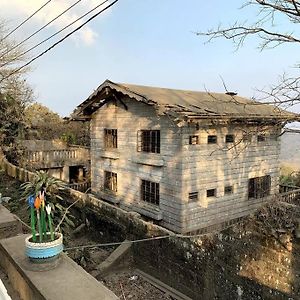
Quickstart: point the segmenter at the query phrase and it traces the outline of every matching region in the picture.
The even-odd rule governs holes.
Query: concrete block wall
[[[199,124],[200,129],[191,128],[185,127],[183,134],[183,161],[182,165],[183,171],[183,201],[185,204],[183,208],[183,226],[186,232],[193,231],[203,227],[210,226],[247,215],[259,207],[267,199],[248,199],[248,184],[249,178],[258,177],[267,175],[271,175],[271,194],[278,193],[280,138],[274,138],[273,133],[277,133],[273,127],[264,127],[263,131],[266,136],[266,141],[260,142],[257,141],[257,135],[261,133],[262,128],[239,126],[208,126]],[[199,144],[195,145],[189,145],[189,135],[198,135],[199,139]],[[198,192],[199,197],[197,201],[189,203],[188,196],[190,192]],[[208,144],[207,139],[208,135],[217,135],[217,144]],[[233,134],[235,138],[234,143],[225,143],[225,138],[227,134]],[[228,195],[224,194],[224,186],[233,186],[233,193]],[[208,198],[206,194],[208,189],[216,189],[216,196]],[[250,132],[250,137],[248,141],[243,141],[243,135]]]
[[[119,203],[122,208],[135,211],[157,220],[166,228],[182,233],[196,231],[202,228],[226,222],[246,215],[252,212],[262,204],[267,199],[248,199],[248,178],[271,175],[271,194],[278,192],[279,167],[278,162],[280,147],[279,139],[268,138],[263,142],[257,142],[257,135],[263,131],[267,136],[277,132],[271,127],[263,127],[232,125],[216,125],[209,121],[199,121],[197,129],[194,125],[178,127],[171,118],[159,114],[153,107],[125,97],[122,102],[110,102],[94,113],[91,123],[91,165],[92,191],[101,197],[111,202]],[[138,131],[145,129],[160,130],[161,144],[161,154],[137,152]],[[140,188],[142,179],[160,183],[160,206],[155,206],[141,201]],[[118,174],[118,192],[114,194],[105,192],[103,188],[104,180],[104,171],[110,171]],[[104,132],[105,128],[118,130],[118,149],[104,149]],[[199,145],[189,145],[189,135],[199,135]],[[207,135],[217,135],[218,140],[217,144],[207,144]],[[235,143],[225,143],[225,134],[233,134],[235,138]],[[206,193],[207,189],[216,189],[217,193],[215,197],[207,198]],[[198,200],[190,202],[188,197],[190,192],[198,192]],[[233,186],[233,193],[229,195],[224,195],[224,186]],[[245,133],[251,133],[251,140],[245,142],[241,139]]]
[[[127,111],[122,103],[109,103],[96,112],[91,123],[91,165],[92,191],[109,201],[116,202],[120,201],[120,206],[128,210],[132,210],[155,219],[163,218],[166,227],[175,231],[181,231],[181,214],[182,198],[181,189],[182,179],[181,156],[181,138],[180,129],[165,116],[158,115],[153,107],[124,97],[123,102],[128,107]],[[153,153],[137,152],[138,131],[143,129],[148,130],[160,130],[160,145],[161,149],[160,154]],[[160,183],[160,206],[151,205],[141,200],[140,192],[142,179]],[[116,195],[106,195],[102,193],[104,181],[104,171],[109,171],[117,173],[118,191]],[[118,141],[118,149],[104,149],[104,128],[113,129],[117,129]]]

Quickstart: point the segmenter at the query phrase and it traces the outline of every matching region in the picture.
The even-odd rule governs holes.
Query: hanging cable
[[[73,4],[66,9],[57,16],[51,20],[39,29],[33,33],[25,39],[16,45],[9,49],[3,54],[0,56],[0,60],[2,58],[13,50],[17,48],[18,47],[23,44],[38,33],[48,26],[63,15],[64,14],[75,6],[80,2],[83,0],[79,0]]]
[[[61,39],[48,48],[44,51],[30,60],[30,61],[18,68],[11,73],[0,80],[0,83],[7,79],[24,68],[29,65],[36,60],[45,54],[59,44],[76,32],[79,30],[99,15],[111,7],[120,0],[115,0],[103,9],[97,13],[95,14],[82,24],[66,35]],[[109,1],[107,0],[102,3]]]
[[[0,40],[0,42],[1,42],[11,35],[13,33],[18,29],[30,19],[35,15],[47,5],[53,0],[47,0],[49,1],[44,4],[38,9],[27,18],[23,21],[15,28],[11,31],[5,36]]]
[[[16,56],[13,60],[15,60],[20,58],[23,56],[36,48],[54,37],[74,24],[98,8],[110,0],[105,0],[92,9],[75,20],[61,29],[42,41],[30,48],[24,52]],[[7,61],[7,62],[1,65],[0,67],[3,67],[11,63],[11,61]]]

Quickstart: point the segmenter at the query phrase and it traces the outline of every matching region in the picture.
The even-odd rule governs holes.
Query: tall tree
[[[23,133],[24,123],[23,113],[25,108],[33,99],[33,93],[25,78],[26,74],[29,70],[27,69],[17,72],[11,76],[8,76],[18,68],[19,64],[26,60],[25,56],[21,55],[25,50],[9,37],[5,38],[8,31],[8,29],[4,21],[0,21],[0,145],[6,141],[10,141]]]
[[[225,27],[220,26],[205,32],[198,32],[197,35],[204,35],[208,37],[210,41],[222,37],[231,40],[235,45],[237,49],[242,46],[247,38],[251,36],[256,36],[260,39],[259,48],[262,50],[277,47],[289,43],[300,44],[300,36],[298,35],[300,22],[300,1],[296,0],[251,0],[244,3],[242,8],[246,9],[254,5],[258,11],[257,19],[252,22],[243,20],[234,22],[231,26]],[[280,105],[291,106],[300,103],[300,75],[290,76],[283,74],[280,78],[279,82],[271,86],[270,89],[262,91],[266,94],[265,100],[272,100],[273,103]],[[295,66],[299,69],[299,64]],[[289,26],[289,30],[285,29]]]
[[[50,140],[60,138],[64,131],[63,120],[58,114],[52,111],[44,105],[38,103],[34,103],[28,106],[27,106],[24,112],[26,127],[26,137],[30,139],[41,139]]]

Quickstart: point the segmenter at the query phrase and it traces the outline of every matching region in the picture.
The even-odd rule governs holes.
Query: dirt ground
[[[103,280],[100,281],[105,285],[117,295],[120,299],[124,300],[128,299],[135,300],[162,300],[173,299],[173,298],[161,291],[155,287],[138,275],[137,276],[133,270],[129,272],[119,272],[108,276]]]
[[[119,297],[124,300],[128,299],[135,300],[159,300],[172,299],[163,292],[156,288],[139,276],[135,275],[133,270],[126,270],[126,271],[115,273],[99,280]],[[21,183],[6,175],[0,169],[0,191],[3,197],[11,197],[10,201],[4,204],[11,212],[15,214],[27,224],[29,224],[29,215],[25,199],[22,199],[22,192],[20,188]],[[79,233],[73,234],[73,228],[64,233],[65,243],[65,247],[74,247],[84,245],[91,245],[99,243],[115,242],[117,240],[108,233],[105,229],[97,230],[87,224]],[[67,251],[67,254],[76,262],[92,275],[95,275],[93,271],[102,262],[114,251],[115,247],[105,247],[103,248],[88,248],[84,250],[80,249]],[[0,268],[0,277],[2,280],[13,300],[20,300],[17,294],[13,289],[5,273]],[[86,222],[77,216],[77,220],[76,225],[82,224]],[[23,225],[23,232],[28,232],[27,228]]]

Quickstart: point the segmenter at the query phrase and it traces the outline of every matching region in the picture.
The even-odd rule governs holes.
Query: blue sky
[[[118,82],[182,89],[197,90],[207,89],[216,92],[225,92],[220,76],[224,79],[229,90],[236,91],[242,96],[251,97],[256,94],[254,88],[262,88],[275,82],[280,74],[291,71],[295,63],[299,62],[296,45],[287,45],[261,52],[257,49],[258,39],[250,38],[238,52],[230,41],[220,39],[210,43],[205,43],[206,39],[195,35],[194,31],[203,31],[221,24],[227,25],[237,20],[255,19],[257,11],[253,8],[239,10],[244,1],[208,1],[190,0],[186,1],[172,0],[120,0],[110,11],[100,16],[89,25],[89,29],[94,35],[92,41],[87,43],[79,37],[67,40],[37,61],[32,66],[32,70],[28,77],[28,81],[34,88],[37,101],[63,116],[67,115],[106,79]],[[24,8],[24,0],[0,0],[5,2],[0,18],[8,19],[11,27],[29,15],[30,7]],[[43,20],[35,18],[15,34],[15,39],[21,39],[43,25]],[[27,44],[31,47],[36,41],[46,37],[60,27],[58,23],[57,28],[51,27]],[[80,11],[88,10],[91,4],[89,0],[83,0]],[[56,40],[37,49],[32,55],[37,54]],[[287,26],[282,18],[280,25]],[[33,0],[41,5],[44,1]],[[63,0],[70,4],[76,1]],[[93,0],[93,4],[101,2]]]

